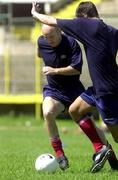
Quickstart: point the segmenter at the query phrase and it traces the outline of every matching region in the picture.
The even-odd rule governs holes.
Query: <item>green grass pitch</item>
[[[118,179],[118,172],[111,170],[109,165],[110,164],[106,163],[103,169],[99,172],[95,174],[90,174],[89,170],[92,164],[92,156],[94,152],[93,148],[90,142],[84,134],[79,132],[77,125],[71,120],[57,120],[57,122],[62,140],[64,145],[64,149],[68,158],[70,162],[70,167],[67,171],[63,172],[59,169],[54,174],[40,173],[37,172],[34,167],[35,160],[37,156],[43,153],[48,152],[52,153],[54,156],[54,153],[50,145],[48,137],[45,126],[43,120],[41,122],[35,121],[33,117],[20,116],[15,118],[11,116],[0,117],[0,180],[87,180],[109,180],[113,179],[114,180]],[[114,142],[109,132],[107,137],[114,148],[118,156],[118,145]]]

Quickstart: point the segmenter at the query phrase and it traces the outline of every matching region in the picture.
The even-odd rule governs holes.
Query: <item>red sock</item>
[[[88,137],[92,143],[94,148],[96,152],[100,151],[104,144],[102,142],[96,130],[96,129],[93,124],[91,120],[92,119],[85,117],[87,118],[83,119],[79,122],[78,123],[81,128]]]
[[[59,137],[57,136],[55,137],[50,139],[51,143],[52,146],[56,154],[56,157],[60,157],[60,156],[64,155],[64,152],[62,148],[62,143]]]

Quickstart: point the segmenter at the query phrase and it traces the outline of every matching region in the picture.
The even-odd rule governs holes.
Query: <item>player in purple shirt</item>
[[[69,108],[70,104],[77,98],[79,93],[80,94],[85,90],[83,85],[82,84],[79,79],[82,68],[82,55],[81,50],[76,40],[71,37],[64,35],[66,34],[61,34],[61,30],[58,28],[53,27],[45,25],[43,25],[42,28],[42,33],[43,35],[38,38],[38,55],[43,58],[44,63],[43,72],[47,79],[47,83],[43,88],[43,95],[44,99],[43,104],[43,114],[46,124],[50,139],[51,144],[56,154],[57,160],[61,169],[64,170],[69,167],[68,159],[65,155],[62,145],[61,138],[60,140],[58,128],[55,121],[56,117],[62,112]],[[76,90],[73,94],[73,86],[75,87],[76,85]]]
[[[55,119],[60,113],[66,109],[68,109],[72,102],[85,90],[82,84],[79,79],[82,69],[82,57],[81,50],[78,44],[75,39],[64,34],[61,34],[60,28],[50,27],[52,26],[43,25],[42,30],[43,35],[38,38],[38,53],[43,59],[45,65],[43,68],[43,72],[45,76],[46,74],[47,80],[47,85],[44,86],[43,91],[44,100],[43,103],[43,114],[47,127],[52,147],[54,148],[56,155],[58,161],[61,169],[64,170],[69,166],[67,158],[62,147],[62,143],[59,134]],[[84,119],[83,121],[86,120],[86,125],[88,125],[83,128],[89,138],[92,142],[96,152],[101,152],[102,157],[102,161],[105,162],[108,157],[109,153],[111,153],[111,149],[107,146],[107,141],[105,138],[103,133],[97,128],[94,125],[90,118],[86,119],[85,118],[87,114],[86,111],[86,107],[82,106]],[[73,87],[76,87],[76,91],[73,90]],[[105,161],[103,154],[106,156]],[[98,135],[98,131],[99,133],[101,135]],[[101,151],[102,148],[102,153]]]

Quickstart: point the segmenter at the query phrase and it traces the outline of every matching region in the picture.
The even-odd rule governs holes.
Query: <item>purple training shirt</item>
[[[81,42],[84,46],[87,58],[88,65],[90,74],[95,92],[96,97],[105,96],[103,95],[110,94],[118,94],[118,68],[116,62],[116,55],[118,48],[118,30],[104,23],[101,19],[96,19],[88,18],[80,17],[82,18],[68,19],[57,19],[57,23],[58,25],[61,29],[63,31],[67,34],[75,38]]]

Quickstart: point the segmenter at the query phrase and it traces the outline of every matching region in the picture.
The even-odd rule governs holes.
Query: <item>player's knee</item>
[[[44,119],[48,119],[47,120],[52,118],[54,115],[55,114],[51,111],[49,110],[45,110],[47,111],[43,111],[43,115]]]
[[[68,110],[70,115],[72,115],[75,111],[75,110],[72,105],[70,105],[69,110]]]
[[[73,105],[72,104],[69,108],[69,114],[72,116],[76,116],[74,115],[78,112],[77,111]]]
[[[72,118],[76,121],[78,121],[79,118],[80,120],[80,116],[81,116],[79,112],[79,107],[78,109],[76,108],[72,105],[69,107],[69,113]]]

